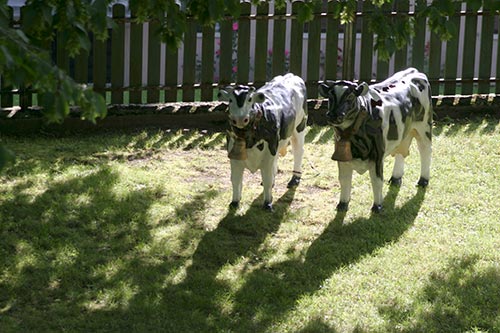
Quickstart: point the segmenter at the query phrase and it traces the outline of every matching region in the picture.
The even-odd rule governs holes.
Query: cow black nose
[[[232,121],[233,125],[236,125],[237,124],[236,120],[233,119]]]
[[[245,119],[244,117],[244,122],[246,125],[249,121],[249,118],[247,117]]]

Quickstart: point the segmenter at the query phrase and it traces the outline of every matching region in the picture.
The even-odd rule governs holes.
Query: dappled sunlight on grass
[[[430,185],[425,191],[416,187],[420,168],[416,144],[411,147],[401,188],[392,188],[384,184],[384,211],[378,215],[371,214],[372,192],[368,174],[354,176],[351,209],[343,215],[335,211],[340,192],[336,163],[331,160],[334,133],[330,127],[308,128],[301,185],[295,190],[285,188],[294,167],[291,152],[281,159],[273,193],[275,212],[263,211],[260,173],[245,172],[242,203],[237,210],[230,211],[231,189],[224,133],[149,130],[131,133],[108,133],[74,137],[1,138],[17,155],[17,161],[0,176],[0,322],[2,332],[67,330],[72,332],[107,331],[224,332],[388,332],[500,330],[498,314],[500,287],[498,243],[499,159],[500,127],[495,119],[487,118],[476,122],[438,123],[433,140],[433,159]],[[385,178],[389,179],[394,159],[388,158],[384,165]]]

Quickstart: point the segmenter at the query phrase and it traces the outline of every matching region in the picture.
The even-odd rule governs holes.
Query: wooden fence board
[[[213,91],[212,84],[214,81],[214,50],[215,28],[208,26],[204,26],[202,29],[202,48],[201,71],[201,101],[211,101],[213,98]]]
[[[147,93],[147,103],[159,103],[160,69],[161,43],[159,33],[160,26],[158,22],[149,22],[148,39],[148,63],[147,84],[148,88]]]
[[[464,49],[462,50],[463,56],[462,77],[463,81],[462,88],[462,95],[468,95],[473,93],[473,84],[475,61],[476,42],[477,32],[477,16],[471,15],[467,15],[465,19],[465,38]]]
[[[182,87],[183,95],[183,101],[190,102],[194,101],[195,94],[194,89],[195,78],[196,62],[196,41],[197,25],[193,20],[187,23],[187,28],[184,35],[184,46],[183,69],[183,89]]]
[[[416,15],[414,28],[415,30],[415,34],[411,42],[411,65],[420,71],[424,72],[426,71],[425,64],[425,60],[426,56],[425,51],[425,45],[426,23],[426,19],[419,16],[417,11]]]
[[[266,81],[268,44],[267,42],[268,30],[268,20],[257,20],[256,25],[256,36],[259,36],[259,42],[256,42],[255,47],[255,54],[254,56],[255,62],[254,82],[257,88],[258,87],[262,86]],[[257,7],[257,15],[262,16],[267,16],[269,11],[269,4],[265,1],[261,1]]]
[[[232,82],[233,56],[233,29],[232,31],[233,20],[226,19],[220,23],[220,39],[219,74],[220,76],[219,80],[219,84],[223,85],[227,85]]]
[[[441,57],[442,43],[440,38],[436,34],[432,32],[430,37],[429,56],[429,64],[428,77],[431,83],[432,91],[433,95],[436,95],[440,93],[440,86],[439,79],[441,76]]]
[[[482,16],[481,40],[480,45],[479,68],[479,77],[478,90],[483,93],[489,93],[491,85],[489,81],[491,76],[492,56],[493,43],[494,25],[494,19],[493,15],[488,14]],[[490,9],[489,7],[491,4],[487,1],[486,0],[483,10],[488,13]]]
[[[296,74],[294,75],[302,76],[302,60],[303,44],[304,24],[296,20],[292,20],[291,24],[290,51],[290,72]],[[304,1],[294,1],[292,4],[292,14],[297,15],[304,4]]]
[[[500,78],[500,35],[497,35],[497,49],[496,68],[496,76],[497,80]],[[500,94],[500,81],[498,81],[496,82],[495,87],[495,92],[496,94]],[[496,19],[497,24],[500,24],[500,14],[498,13],[497,12]]]
[[[93,41],[93,90],[105,96],[106,74],[107,63],[106,58],[107,45],[105,41],[97,39],[94,34]]]
[[[307,91],[309,98],[318,98],[319,65],[320,63],[320,52],[321,30],[321,26],[322,20],[317,18],[310,22],[309,23],[308,37],[307,58],[307,80],[310,84],[307,84]],[[321,14],[321,4],[315,6],[314,10],[316,14]]]
[[[178,71],[178,50],[173,50],[168,46],[166,47],[165,68],[165,86],[168,88],[165,93],[165,102],[176,102],[177,100]]]
[[[13,93],[11,92],[14,88],[10,85],[6,84],[0,74],[0,107],[9,107],[13,106]],[[11,22],[9,23],[12,24],[13,22],[13,11],[12,7],[8,7],[8,14],[10,18]]]
[[[377,73],[376,77],[378,81],[384,80],[389,74],[389,61],[391,60],[383,60],[378,57],[377,62]],[[392,9],[391,5],[387,3],[386,3],[380,8],[385,12],[389,13]]]
[[[31,85],[27,85],[29,86],[21,86],[20,89],[20,98],[19,102],[21,109],[25,110],[33,104],[33,95],[31,89]],[[24,16],[23,12],[24,6],[22,9],[21,7],[20,18],[20,24],[22,27],[23,23],[23,16]],[[82,54],[84,51],[88,56],[88,53],[89,52],[81,50]],[[80,82],[82,81],[78,81],[76,82]]]
[[[395,52],[394,71],[399,71],[404,69],[408,67],[407,65],[408,57],[408,46],[407,44]],[[408,0],[401,0],[396,2],[396,11],[398,12],[398,16],[395,20],[397,25],[402,24],[408,20],[409,4]]]
[[[325,58],[325,79],[332,80],[337,79],[338,67],[338,60],[341,56],[341,52],[339,52],[338,44],[339,26],[340,23],[338,19],[333,18],[333,16],[328,16],[327,18]],[[327,6],[328,12],[333,12],[335,6],[337,1],[329,0]]]
[[[374,44],[374,40],[373,35],[369,30],[370,20],[368,16],[363,16],[362,19],[361,37],[360,60],[360,81],[368,82],[369,83],[372,78],[372,65]],[[373,4],[369,1],[365,1],[363,5],[363,12],[369,12],[373,10]]]
[[[284,74],[285,70],[285,53],[286,21],[283,19],[274,19],[273,42],[271,50],[272,54],[271,69],[271,77],[267,77],[268,80],[275,76]],[[276,9],[274,14],[281,16],[286,13],[286,8],[284,5],[282,8]]]
[[[111,52],[111,104],[123,104],[123,93],[122,89],[124,85],[124,74],[125,36],[125,24],[124,20],[125,16],[125,6],[120,4],[115,4],[113,7],[113,17],[115,20],[116,25],[111,34],[111,43],[112,47]]]
[[[233,30],[237,30],[238,39],[237,54],[237,66],[236,70],[237,74],[237,83],[242,84],[246,84],[249,82],[250,62],[250,20],[246,18],[242,18],[238,21],[237,26],[233,26]],[[246,1],[241,3],[241,15],[246,16],[250,15],[251,7],[251,3]]]
[[[451,22],[456,25],[457,28],[454,35],[450,40],[446,42],[446,51],[444,75],[445,80],[444,89],[444,95],[453,95],[456,93],[457,85],[455,80],[453,80],[457,75],[458,58],[459,36],[460,26],[461,22],[460,17],[458,14],[450,18]],[[461,7],[461,3],[455,3],[455,9],[459,14]]]
[[[132,12],[132,20],[130,28],[130,45],[134,47],[130,47],[130,62],[129,66],[130,70],[130,88],[129,99],[130,103],[134,104],[138,104],[142,103],[142,60],[143,31],[143,24],[136,22],[134,18],[134,14]]]

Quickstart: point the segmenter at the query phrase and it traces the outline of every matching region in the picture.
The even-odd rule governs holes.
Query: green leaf
[[[302,23],[305,22],[311,21],[314,17],[313,10],[313,8],[307,4],[302,6],[301,6],[298,11],[297,16],[298,21]]]

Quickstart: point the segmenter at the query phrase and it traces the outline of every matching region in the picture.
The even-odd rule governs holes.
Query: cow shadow
[[[258,316],[241,318],[240,325],[246,325],[246,331],[264,331],[294,308],[298,299],[312,294],[321,289],[322,284],[336,271],[341,268],[358,261],[363,257],[400,238],[404,233],[415,221],[425,196],[425,189],[419,188],[414,196],[400,207],[395,207],[395,200],[398,194],[399,188],[391,188],[387,194],[385,200],[386,213],[372,216],[368,218],[360,218],[347,224],[344,223],[345,213],[337,213],[319,237],[312,243],[304,257],[269,265],[264,268],[254,271],[248,276],[247,281],[236,295],[236,304],[234,312],[240,314],[253,314],[257,312]],[[247,295],[253,295],[250,300]],[[323,331],[329,331],[325,326]]]
[[[228,326],[227,321],[233,321],[219,307],[221,295],[230,294],[231,284],[218,276],[224,268],[246,260],[254,264],[261,260],[259,250],[265,239],[277,231],[294,198],[295,189],[289,189],[273,204],[274,212],[270,213],[262,209],[262,195],[255,199],[245,213],[241,214],[233,210],[229,210],[226,216],[220,221],[215,229],[205,233],[199,241],[192,257],[191,262],[186,269],[184,278],[181,283],[165,287],[163,298],[169,301],[162,304],[163,308],[161,311],[175,331],[217,331],[216,326]],[[191,308],[188,304],[198,304],[196,309]],[[244,266],[249,264],[240,263]]]

